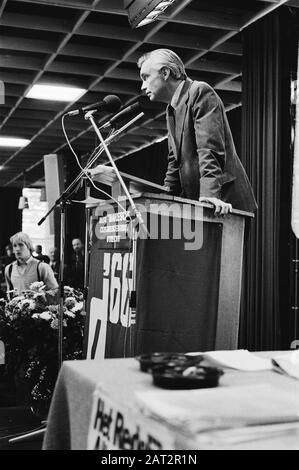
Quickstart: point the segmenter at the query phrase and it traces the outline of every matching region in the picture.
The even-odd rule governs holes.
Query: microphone
[[[128,106],[119,112],[115,115],[108,121],[99,128],[102,129],[106,129],[106,128],[111,126],[115,123],[122,120],[132,114],[138,110],[139,110],[140,106],[139,102],[137,102],[133,104],[129,106]]]
[[[121,101],[119,97],[115,95],[107,95],[107,96],[103,98],[103,100],[83,107],[67,112],[66,115],[71,116],[77,115],[79,114],[83,114],[89,111],[105,111],[105,110],[111,113],[115,113],[116,112],[120,109],[121,105]]]

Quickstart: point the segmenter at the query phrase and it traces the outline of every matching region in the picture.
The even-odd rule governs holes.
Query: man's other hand
[[[206,202],[210,203],[214,205],[215,209],[214,215],[219,215],[224,216],[232,212],[232,205],[221,200],[217,198],[211,197],[200,197],[198,202]]]

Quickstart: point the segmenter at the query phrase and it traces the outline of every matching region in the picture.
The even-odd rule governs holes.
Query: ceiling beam
[[[26,57],[19,55],[0,54],[0,61],[1,67],[12,68],[30,70],[39,70],[44,67],[45,60],[39,58],[27,57]]]
[[[216,61],[206,60],[203,56],[203,58],[191,63],[189,69],[190,70],[204,71],[211,72],[226,74],[241,74],[241,64],[231,63],[233,62],[220,61]]]
[[[61,61],[56,61],[51,64],[48,68],[48,72],[61,73],[63,74],[67,71],[68,74],[80,75],[97,76],[104,74],[107,67],[103,66],[103,65],[83,63],[77,62],[65,62]],[[1,55],[0,58],[1,61]]]
[[[227,12],[227,9],[222,9],[221,13],[214,10],[209,11],[201,10],[196,10],[191,8],[187,8],[174,17],[168,19],[167,13],[160,16],[161,20],[166,19],[170,22],[192,25],[223,30],[234,31],[238,31],[242,24],[242,20],[238,14],[233,15],[233,14]]]
[[[72,26],[71,21],[66,21],[65,19],[50,17],[44,17],[35,15],[14,13],[8,13],[4,12],[4,13],[0,19],[0,25],[18,28],[26,28],[32,30],[50,31],[54,32],[65,33],[70,33],[72,30]]]
[[[34,74],[32,73],[26,73],[22,72],[14,73],[0,70],[0,80],[4,82],[6,84],[22,84],[29,85],[32,81]]]
[[[117,39],[134,43],[139,40],[142,41],[146,34],[144,30],[132,30],[128,28],[120,26],[116,26],[112,24],[101,24],[100,27],[98,23],[87,22],[82,24],[76,33],[76,34],[80,35],[103,38],[112,39],[114,40]]]
[[[86,57],[94,59],[103,59],[114,60],[116,61],[121,60],[122,56],[123,55],[121,51],[115,49],[86,45],[69,43],[65,45],[61,52],[62,55],[65,55],[81,57]]]
[[[37,52],[46,53],[53,53],[56,48],[56,42],[52,41],[47,41],[36,39],[30,39],[23,37],[23,38],[0,35],[0,49],[19,51]]]

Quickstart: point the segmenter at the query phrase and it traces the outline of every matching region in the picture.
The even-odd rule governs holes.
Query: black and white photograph
[[[299,72],[299,0],[0,0],[0,451],[97,450],[96,463],[132,467],[147,465],[200,465],[205,451],[299,450],[299,93],[296,88]]]

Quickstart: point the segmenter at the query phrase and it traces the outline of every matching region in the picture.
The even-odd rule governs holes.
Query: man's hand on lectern
[[[200,197],[198,202],[206,202],[210,203],[214,205],[215,209],[214,215],[222,215],[224,216],[232,212],[232,205],[221,200],[217,198],[211,197]]]

